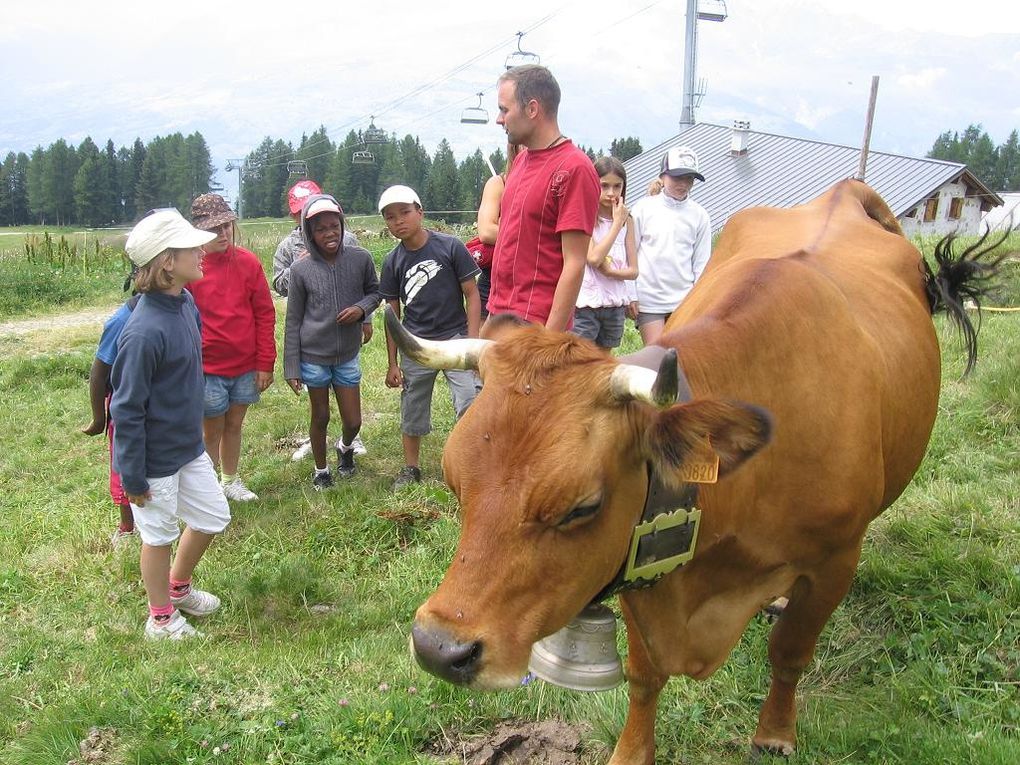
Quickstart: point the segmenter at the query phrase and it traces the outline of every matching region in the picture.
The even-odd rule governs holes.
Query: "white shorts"
[[[166,546],[172,544],[180,535],[179,522],[182,521],[193,530],[209,534],[221,533],[231,520],[229,507],[208,455],[204,452],[171,476],[147,479],[152,497],[141,507],[131,504],[135,525],[143,542],[152,546]]]

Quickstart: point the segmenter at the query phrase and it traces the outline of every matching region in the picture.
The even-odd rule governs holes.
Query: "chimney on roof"
[[[735,120],[732,127],[731,144],[731,156],[742,156],[748,154],[748,136],[751,122],[743,120]]]

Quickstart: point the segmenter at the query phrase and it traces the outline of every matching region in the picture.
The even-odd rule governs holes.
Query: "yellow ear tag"
[[[680,475],[685,482],[694,483],[714,484],[718,481],[719,465],[719,459],[718,455],[711,446],[710,441],[705,441],[683,464],[680,468]]]

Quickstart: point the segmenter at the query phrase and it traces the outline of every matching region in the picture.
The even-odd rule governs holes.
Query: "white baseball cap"
[[[680,146],[669,149],[663,156],[660,165],[660,176],[665,174],[674,177],[680,177],[686,175],[690,175],[704,182],[705,178],[700,172],[696,153],[690,147]]]
[[[169,248],[191,248],[200,246],[216,239],[216,233],[199,230],[186,221],[179,211],[173,208],[169,208],[156,211],[141,220],[130,232],[125,247],[127,255],[136,266],[141,267]]]
[[[304,214],[306,220],[322,213],[328,212],[337,214],[342,216],[343,212],[339,205],[334,198],[328,195],[322,195],[306,203],[306,208]]]
[[[419,198],[415,191],[409,187],[404,185],[395,185],[386,189],[382,194],[379,200],[378,208],[381,213],[386,206],[395,203],[415,204],[419,207],[422,206]]]

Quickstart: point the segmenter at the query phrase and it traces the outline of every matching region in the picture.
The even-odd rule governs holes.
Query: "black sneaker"
[[[417,483],[422,481],[421,472],[418,467],[410,466],[404,466],[398,473],[391,486],[392,490],[397,490],[412,483]]]
[[[344,479],[352,477],[356,472],[356,466],[354,460],[355,453],[353,445],[349,447],[344,451],[341,445],[337,447],[338,463],[336,474],[338,478]]]
[[[323,472],[313,472],[312,484],[315,490],[320,491],[331,487],[335,484],[331,473],[327,470]]]

